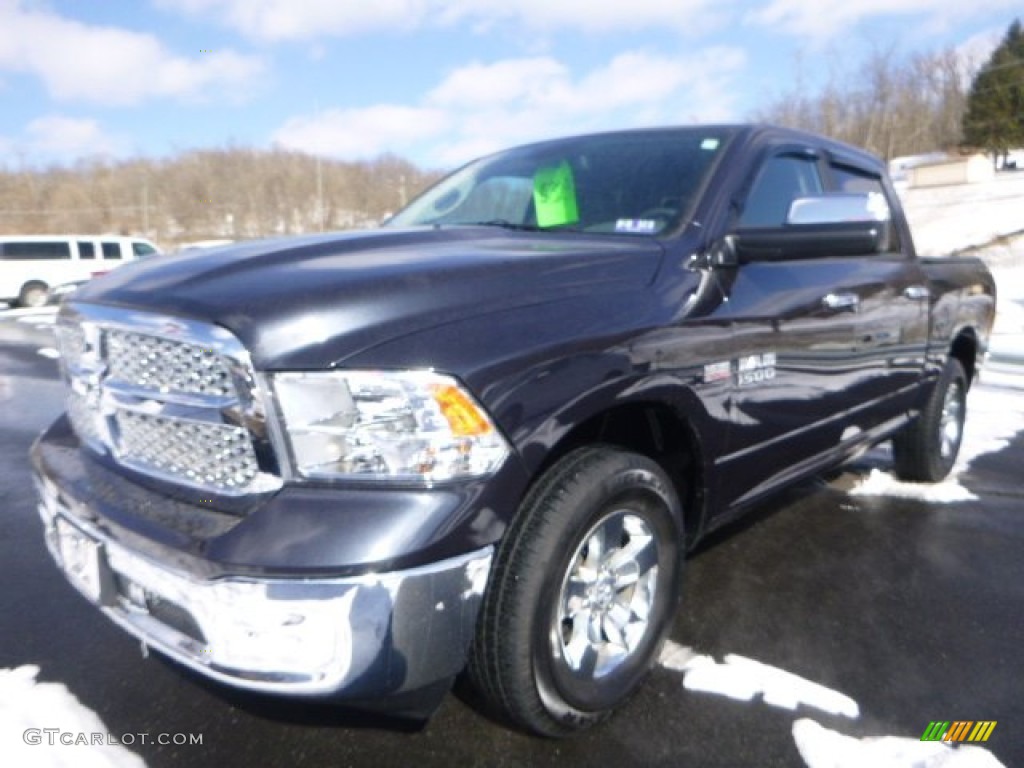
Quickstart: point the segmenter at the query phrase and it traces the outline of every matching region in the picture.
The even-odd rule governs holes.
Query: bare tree
[[[803,85],[804,78],[798,74],[793,88],[757,111],[756,120],[819,132],[865,148],[887,159],[957,146],[960,141],[960,123],[965,109],[968,80],[965,64],[954,48],[903,56],[895,45],[872,48],[863,58],[842,68],[831,68],[823,84],[811,91]]]
[[[167,247],[183,241],[213,238],[245,238],[367,226],[379,221],[441,175],[437,172],[423,170],[403,159],[389,154],[366,162],[340,162],[280,148],[260,150],[230,146],[224,148],[182,151],[167,160],[137,159],[115,162],[96,158],[84,159],[71,167],[32,168],[23,161],[14,169],[0,169],[0,233],[132,233],[149,235]]]

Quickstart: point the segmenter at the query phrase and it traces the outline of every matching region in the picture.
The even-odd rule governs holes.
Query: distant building
[[[991,158],[983,154],[975,154],[961,157],[950,157],[942,161],[918,165],[909,171],[909,186],[913,188],[944,186],[989,181],[995,176],[995,169]]]
[[[910,174],[913,169],[922,165],[944,162],[950,158],[946,152],[933,152],[925,154],[897,157],[892,159],[889,163],[889,171],[891,179],[898,188],[905,188],[910,186]]]

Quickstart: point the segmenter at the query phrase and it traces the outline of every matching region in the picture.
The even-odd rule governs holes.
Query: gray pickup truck
[[[37,441],[32,453],[48,547],[67,577],[114,622],[169,658],[228,685],[286,696],[325,698],[425,717],[464,671],[490,704],[520,728],[560,736],[598,722],[635,690],[651,667],[677,612],[685,555],[703,536],[775,491],[892,438],[896,472],[906,480],[935,481],[949,473],[960,446],[968,389],[984,356],[995,309],[994,280],[976,259],[920,259],[883,164],[862,151],[815,136],[765,126],[710,126],[621,132],[562,139],[501,152],[465,166],[422,195],[381,229],[248,243],[130,265],[83,287],[63,304],[57,323],[68,409]]]

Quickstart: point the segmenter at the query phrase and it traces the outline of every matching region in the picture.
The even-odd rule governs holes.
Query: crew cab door
[[[855,439],[875,421],[865,407],[866,391],[873,389],[878,372],[873,352],[866,357],[862,309],[865,302],[872,302],[884,270],[862,258],[825,252],[812,257],[751,259],[721,273],[731,272],[725,290],[729,298],[716,313],[732,322],[731,365],[733,369],[733,389],[729,409],[730,430],[727,454],[720,460],[721,494],[725,506],[757,496],[820,463],[844,441]],[[736,232],[782,230],[794,199],[825,194],[831,183],[827,159],[811,147],[782,147],[766,156],[754,172],[748,187],[738,192],[739,210],[731,229]],[[875,348],[885,342],[881,334]]]
[[[865,429],[880,425],[899,416],[914,405],[923,375],[927,349],[930,288],[928,281],[909,244],[905,226],[891,192],[878,174],[857,166],[850,160],[831,155],[827,167],[829,187],[834,191],[842,193],[868,193],[883,201],[891,216],[891,226],[887,247],[877,254],[856,257],[858,277],[853,287],[857,295],[855,352],[860,375],[852,381],[849,396],[851,404],[860,404],[860,415],[853,423]]]

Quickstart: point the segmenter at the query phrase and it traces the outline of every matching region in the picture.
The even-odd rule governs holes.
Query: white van
[[[59,284],[86,280],[95,275],[107,272],[123,263],[160,252],[149,240],[131,237],[83,235],[35,235],[30,236],[0,236],[0,301],[14,302],[23,307],[36,307],[46,303],[48,288]]]

